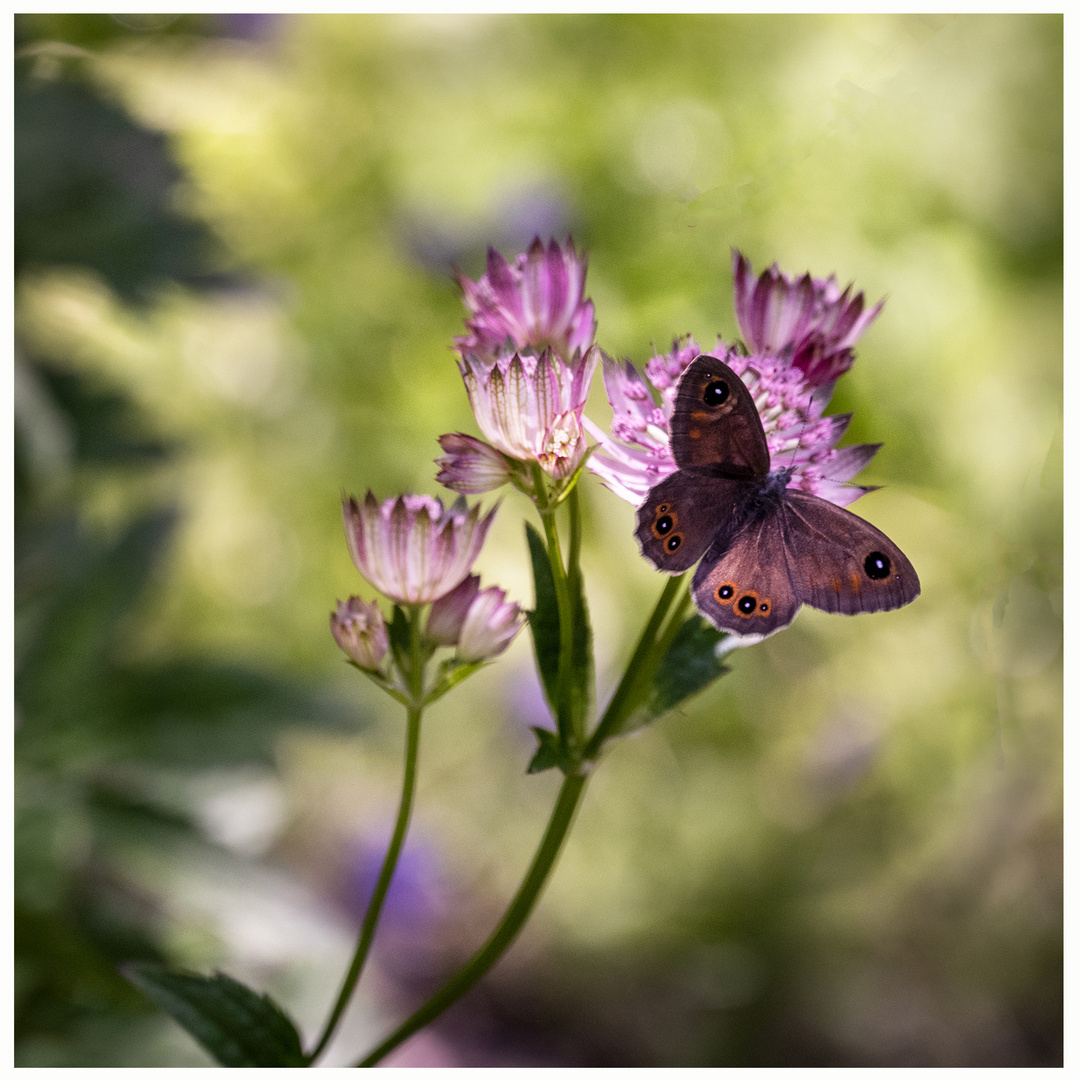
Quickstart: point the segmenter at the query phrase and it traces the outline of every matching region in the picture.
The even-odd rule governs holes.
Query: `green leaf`
[[[561,768],[564,772],[571,763],[565,748],[557,733],[550,730],[534,726],[532,730],[536,736],[539,744],[538,748],[527,768],[527,773],[531,774],[541,772],[551,768]]]
[[[571,714],[580,726],[591,713],[594,691],[594,666],[591,624],[585,599],[581,574],[570,575],[568,583],[572,613],[573,629],[570,696]]]
[[[307,1063],[296,1027],[286,1014],[266,995],[260,996],[239,982],[219,972],[210,977],[148,965],[129,965],[124,970],[125,976],[199,1041],[223,1065],[233,1067],[306,1067]]]
[[[114,542],[104,542],[76,527],[59,532],[57,539],[66,538],[66,552],[30,548],[17,563],[17,592],[32,592],[23,582],[43,575],[56,574],[35,618],[36,632],[20,633],[18,701],[23,714],[32,717],[32,723],[70,724],[71,702],[84,700],[89,686],[97,680],[129,614],[142,595],[164,555],[178,518],[173,510],[152,512],[131,523]]]
[[[635,712],[621,729],[622,734],[643,727],[705,688],[729,670],[716,655],[716,646],[726,635],[716,629],[699,615],[694,614],[682,624],[657,670],[644,705]]]
[[[424,700],[424,706],[429,705],[436,701],[449,691],[486,665],[485,661],[464,663],[452,660],[446,662],[440,666],[440,676],[435,685]]]
[[[526,522],[526,534],[532,563],[535,595],[535,607],[529,614],[529,623],[534,645],[537,667],[547,702],[553,714],[557,711],[557,684],[560,643],[559,632],[559,615],[553,575],[547,552],[542,539],[532,526]]]

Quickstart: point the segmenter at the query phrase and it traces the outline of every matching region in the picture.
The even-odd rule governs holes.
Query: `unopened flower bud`
[[[376,603],[367,604],[357,596],[351,596],[347,602],[338,601],[337,611],[330,614],[330,620],[332,633],[339,647],[360,667],[374,671],[379,669],[388,649],[388,636],[382,613]]]
[[[435,460],[440,469],[436,478],[439,483],[459,493],[474,494],[495,490],[511,480],[513,473],[512,462],[502,453],[483,441],[461,433],[450,433],[440,436],[438,441],[445,453]]]
[[[455,588],[432,604],[428,617],[425,632],[427,638],[439,645],[452,646],[457,644],[467,615],[479,591],[479,576],[470,574]]]
[[[519,604],[506,601],[506,594],[501,588],[491,587],[480,592],[470,606],[461,629],[458,645],[458,657],[467,662],[476,662],[493,658],[504,651],[519,631],[523,623]]]

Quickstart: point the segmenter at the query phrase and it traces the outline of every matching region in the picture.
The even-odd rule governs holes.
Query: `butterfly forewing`
[[[703,355],[693,361],[683,374],[678,387],[672,421],[672,451],[679,468],[706,467],[715,474],[739,477],[763,477],[768,473],[770,461],[765,435],[753,398],[741,380],[728,365],[711,356]]]
[[[637,514],[636,535],[644,556],[659,570],[670,573],[682,573],[698,561],[720,533],[726,539],[732,531],[737,509],[745,499],[747,481],[715,477],[685,468],[673,474],[652,488]]]
[[[799,600],[823,611],[845,614],[891,610],[911,603],[920,593],[919,579],[910,562],[895,544],[879,530],[854,514],[816,496],[788,489],[782,498],[780,512],[788,572]]]

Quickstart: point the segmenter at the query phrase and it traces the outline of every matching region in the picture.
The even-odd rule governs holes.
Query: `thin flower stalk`
[[[538,467],[534,466],[538,494],[537,507],[544,528],[547,552],[552,571],[559,617],[559,631],[560,641],[556,701],[556,717],[560,736],[567,747],[575,745],[578,734],[570,703],[570,670],[573,653],[573,614],[570,590],[570,575],[564,565],[556,517],[556,507],[550,504]],[[574,513],[578,511],[576,495],[571,494]],[[570,573],[579,572],[574,565]]]
[[[552,871],[569,832],[592,769],[583,767],[571,771],[565,776],[546,828],[526,875],[493,933],[475,954],[448,982],[365,1057],[356,1063],[358,1067],[373,1067],[416,1032],[426,1026],[462,997],[492,968],[511,945],[531,914]],[[663,655],[673,632],[681,622],[680,607],[670,614],[683,583],[681,577],[668,580],[626,668],[618,689],[588,745],[589,749],[583,757],[595,759],[607,735],[617,733],[618,727],[629,711],[629,697],[625,690],[635,682],[643,660],[654,654]],[[666,620],[668,629],[661,635]]]
[[[334,1005],[318,1041],[308,1055],[308,1063],[312,1064],[322,1053],[334,1034],[359,980],[370,951],[383,907],[407,834],[413,807],[419,750],[420,730],[423,708],[424,676],[419,607],[414,607],[410,613],[410,663],[407,675],[410,695],[407,717],[406,749],[402,788],[394,829],[371,897],[368,903],[355,950]]]

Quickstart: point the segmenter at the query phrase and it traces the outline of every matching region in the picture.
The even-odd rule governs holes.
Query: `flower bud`
[[[479,591],[479,576],[470,574],[455,588],[432,604],[428,617],[425,632],[427,638],[439,645],[452,646],[457,644],[465,619]]]
[[[357,665],[367,670],[378,671],[388,650],[388,636],[382,613],[376,603],[367,604],[357,596],[351,596],[347,602],[338,601],[337,611],[330,615],[331,630],[337,644]]]
[[[521,628],[523,622],[519,605],[513,602],[506,602],[506,594],[501,588],[491,587],[480,592],[470,606],[462,626],[458,642],[458,657],[465,662],[476,662],[493,658],[505,650]]]
[[[440,469],[436,478],[439,483],[459,493],[474,494],[494,490],[511,480],[513,473],[513,465],[504,454],[481,440],[459,433],[441,435],[438,441],[445,453],[435,460]]]

